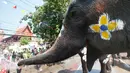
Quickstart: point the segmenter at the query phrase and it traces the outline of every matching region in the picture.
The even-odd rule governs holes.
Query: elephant
[[[39,64],[43,64],[52,63],[64,60],[76,54],[87,45],[87,63],[88,71],[91,71],[92,68],[94,63],[97,59],[103,55],[108,54],[113,54],[121,52],[125,52],[128,50],[130,50],[129,46],[130,38],[130,19],[129,21],[130,15],[130,1],[128,0],[73,0],[69,6],[64,19],[61,31],[59,35],[54,43],[51,48],[44,53],[31,58],[22,60],[18,62],[18,66],[25,65]]]

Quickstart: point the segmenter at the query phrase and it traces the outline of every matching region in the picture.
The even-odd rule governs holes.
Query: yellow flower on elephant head
[[[108,14],[105,14],[105,13],[99,17],[99,22],[98,20],[99,23],[98,24],[94,24],[90,25],[91,30],[96,33],[100,33],[101,38],[105,40],[110,40],[111,36],[111,33],[109,33],[115,31],[115,30],[117,26],[117,22],[114,20],[110,21],[109,16],[108,18]]]

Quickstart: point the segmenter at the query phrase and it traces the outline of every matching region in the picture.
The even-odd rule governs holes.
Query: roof
[[[17,29],[15,35],[20,35],[29,36],[33,36],[33,34],[29,26],[30,25],[26,25]],[[26,32],[26,28],[29,32],[29,33]]]

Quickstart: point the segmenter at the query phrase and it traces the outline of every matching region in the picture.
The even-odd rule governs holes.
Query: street
[[[42,71],[40,71],[36,69],[35,69],[33,65],[32,66],[28,66],[24,67],[21,73],[82,73],[82,70],[80,61],[80,57],[77,55],[75,56],[70,58],[62,62],[62,64],[57,64],[49,67],[45,65],[42,65],[40,69]],[[130,71],[130,66],[128,65],[126,65],[128,64],[130,64],[130,60],[121,60],[119,64],[119,62],[115,60],[116,65],[113,67],[112,68],[112,73],[129,73]],[[98,60],[95,62],[95,63],[93,68],[91,72],[88,73],[100,73],[100,64]],[[16,73],[16,70],[12,70],[12,72],[10,73]],[[126,63],[128,63],[126,64],[124,64]]]
[[[34,68],[34,65],[23,67],[22,72],[20,73],[75,73],[76,72],[78,67],[79,67],[80,63],[80,59],[79,55],[77,55],[75,56],[70,58],[62,62],[64,64],[58,64],[48,67],[50,66],[42,65],[40,69],[42,69],[42,71],[40,71]],[[16,73],[16,70],[11,70],[11,73]]]
[[[129,67],[125,66],[125,64],[122,63],[121,65],[120,63],[116,64],[116,66],[112,67],[112,73],[129,73],[130,72],[130,66]],[[93,67],[92,71],[88,73],[100,73],[100,64],[99,61],[97,60],[94,65],[94,67]],[[81,64],[75,73],[82,73],[82,68],[81,68]],[[124,67],[122,69],[121,66],[123,66],[124,65]],[[127,60],[128,61],[128,60]],[[118,65],[118,66],[117,65]]]

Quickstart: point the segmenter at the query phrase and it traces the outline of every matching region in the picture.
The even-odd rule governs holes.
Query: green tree
[[[68,0],[42,0],[44,1],[44,5],[37,7],[36,6],[36,11],[33,13],[29,13],[29,14],[24,16],[22,20],[26,20],[27,21],[28,19],[28,23],[32,29],[34,33],[42,38],[46,41],[50,42],[56,39],[57,36],[60,30],[63,18],[68,5],[69,5],[70,1]]]
[[[21,37],[20,40],[20,44],[22,45],[26,45],[30,42],[30,38],[28,37]]]

